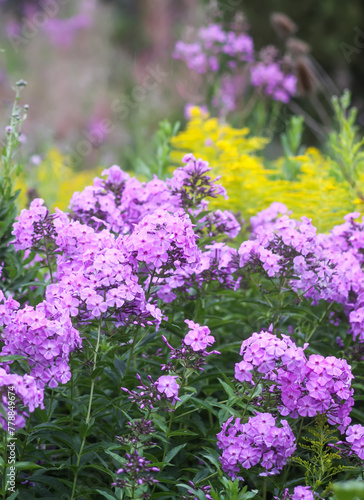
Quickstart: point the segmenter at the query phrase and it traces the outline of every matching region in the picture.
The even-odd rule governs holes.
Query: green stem
[[[291,466],[291,464],[290,464],[285,468],[278,496],[279,496],[282,494],[284,487],[285,489],[286,482]],[[302,430],[304,418],[301,418],[300,426],[299,429],[296,440],[296,441],[298,445],[299,441]]]
[[[124,377],[125,378],[129,371],[130,366],[132,358],[132,356],[136,346],[136,338],[138,334],[140,326],[138,325],[135,332],[133,339],[133,343],[131,345],[131,349],[130,349],[127,363],[125,372]]]
[[[86,440],[86,429],[83,437],[79,453],[77,454],[76,471],[74,477],[72,492],[71,496],[71,500],[73,500],[76,498],[75,496],[77,481],[79,473],[79,467],[82,455]],[[85,422],[87,426],[91,419],[91,413],[93,397],[94,390],[95,384],[95,377],[93,377],[91,381],[90,393],[87,414]],[[101,321],[99,324],[97,342],[94,354],[93,361],[93,368],[92,373],[96,368],[97,357],[99,349],[101,336]]]
[[[165,458],[167,453],[168,441],[171,429],[174,416],[173,412],[170,416],[169,426],[168,429],[167,434],[166,438],[167,437],[164,448],[163,455],[162,463],[164,463]],[[153,489],[151,494],[151,498],[153,496],[156,486],[156,484],[154,484]],[[159,481],[160,473],[161,475],[162,468],[161,468],[159,473],[158,474],[157,478]]]
[[[267,477],[264,478],[263,487],[263,500],[266,500],[267,494]]]
[[[54,392],[53,388],[51,393],[50,400],[49,408],[48,412],[47,419],[49,422],[50,418],[52,409],[52,405],[54,393]]]
[[[256,89],[253,93],[243,109],[243,112],[242,112],[240,117],[242,121],[246,119],[249,115],[253,109],[257,101],[259,96],[259,93]]]
[[[217,471],[204,478],[199,480],[193,484],[195,484],[195,486],[201,482],[203,481],[205,482],[212,477],[217,476],[215,475],[219,474],[219,471]]]
[[[251,393],[249,397],[245,407],[243,413],[241,417],[241,421],[243,421],[249,405],[255,394],[257,388],[262,378],[263,377],[259,377],[259,378],[257,381],[253,391]]]
[[[311,338],[327,314],[333,305],[335,303],[331,302],[327,308],[317,322],[309,335],[307,336],[306,341],[307,342],[309,342]]]
[[[2,498],[5,500],[6,496],[6,489],[7,483],[6,474],[7,466],[6,468],[7,460],[7,444],[6,433],[3,429],[4,452],[3,450],[3,482],[2,487],[3,485],[2,494]]]

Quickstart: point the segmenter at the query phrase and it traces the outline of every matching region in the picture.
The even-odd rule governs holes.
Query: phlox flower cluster
[[[320,246],[322,247],[323,251],[331,254],[342,270],[342,289],[346,283],[345,291],[349,290],[351,295],[345,294],[341,302],[344,305],[345,311],[348,316],[352,334],[354,339],[358,339],[360,343],[364,341],[364,274],[363,270],[364,256],[363,250],[364,244],[364,216],[359,223],[360,212],[354,212],[344,216],[345,222],[341,225],[335,226],[329,235],[319,235]]]
[[[268,47],[262,50],[259,57],[255,57],[252,38],[247,34],[224,29],[220,24],[215,23],[202,28],[198,31],[194,42],[188,43],[179,40],[175,47],[174,58],[184,61],[188,68],[194,72],[202,75],[219,73],[221,78],[220,85],[211,103],[224,114],[235,109],[240,95],[246,91],[246,74],[240,75],[238,71],[242,64],[248,64],[249,69],[251,86],[259,90],[267,96],[277,101],[287,103],[296,94],[297,79],[288,60],[282,61],[278,58],[278,51],[273,47]]]
[[[306,417],[313,417],[319,414],[325,413],[330,424],[337,425],[339,430],[343,433],[351,421],[349,414],[354,403],[353,396],[354,391],[351,387],[351,381],[354,377],[351,372],[351,368],[346,361],[332,356],[311,355],[307,358],[303,350],[309,345],[305,344],[304,348],[297,347],[290,337],[282,334],[282,339],[264,330],[259,333],[255,333],[242,343],[240,353],[243,359],[235,365],[235,378],[241,382],[247,382],[253,385],[259,380],[272,382],[268,392],[278,395],[277,408],[281,415],[293,418]]]
[[[164,270],[171,269],[187,264],[191,265],[197,263],[199,259],[199,252],[196,243],[196,237],[190,219],[186,213],[182,210],[177,211],[173,215],[164,210],[156,210],[153,214],[147,215],[143,219],[135,228],[132,234],[125,239],[124,245],[128,252],[149,269],[157,270],[163,267]]]
[[[207,351],[206,348],[215,343],[215,339],[211,334],[210,329],[206,326],[202,326],[190,320],[185,320],[185,323],[189,326],[189,331],[182,340],[182,347],[178,349],[173,348],[168,342],[165,336],[162,335],[162,338],[170,350],[170,362],[166,364],[162,365],[161,369],[164,370],[174,372],[175,370],[173,363],[173,360],[179,360],[183,367],[185,368],[204,371],[203,370],[202,366],[206,364],[205,358],[212,354],[219,355],[219,351]]]
[[[138,223],[147,215],[153,214],[157,209],[165,210],[172,213],[180,208],[189,209],[195,209],[204,202],[200,210],[206,209],[208,203],[206,197],[226,196],[226,192],[221,185],[216,184],[220,177],[213,180],[205,173],[211,170],[207,162],[197,159],[192,155],[185,155],[182,160],[185,165],[174,170],[172,178],[165,181],[160,180],[156,177],[147,183],[143,183],[123,171],[115,165],[101,173],[107,179],[95,178],[93,186],[88,186],[81,193],[75,192],[70,203],[74,217],[81,222],[97,229],[105,227],[118,234],[130,234]],[[227,210],[216,216],[225,221],[229,231],[239,225]]]
[[[347,427],[349,428],[346,431],[346,442],[349,443],[352,452],[356,454],[361,460],[364,460],[364,427],[358,424]]]
[[[44,205],[44,200],[37,198],[31,202],[29,209],[23,209],[20,214],[17,221],[13,225],[13,234],[15,237],[14,246],[16,250],[27,250],[30,248],[36,248],[45,238],[54,236],[53,217]]]
[[[244,242],[239,249],[240,266],[249,268],[255,271],[265,271],[269,277],[274,278],[284,274],[291,289],[301,293],[315,305],[321,300],[342,304],[349,320],[354,339],[364,340],[364,273],[362,269],[363,258],[362,247],[364,223],[353,222],[360,214],[349,214],[345,217],[346,221],[343,225],[334,227],[330,234],[316,234],[316,229],[308,218],[302,217],[300,221],[296,221],[284,215],[275,219],[278,215],[288,210],[283,206],[273,206],[254,217],[252,221],[253,230],[252,239]]]
[[[23,309],[19,308],[20,304],[9,297],[0,303],[0,323],[2,327],[1,339],[3,343],[1,356],[14,355],[21,355],[26,358],[31,369],[30,374],[34,379],[38,388],[42,390],[47,383],[52,389],[60,383],[65,384],[71,377],[68,362],[70,353],[81,344],[79,332],[73,327],[70,316],[67,311],[57,310],[45,301],[39,304],[35,308],[27,305]]]
[[[306,270],[306,268],[299,265],[306,256],[307,265],[307,271],[313,272],[311,268],[316,269],[316,260],[307,260],[311,258],[316,246],[316,228],[313,227],[309,219],[302,217],[302,221],[300,224],[284,215],[277,220],[273,226],[264,227],[265,223],[255,229],[256,238],[244,242],[239,249],[240,263],[242,267],[251,261],[254,261],[262,267],[270,277],[274,277],[283,272],[287,273],[293,268],[300,270]],[[263,222],[263,217],[257,218]]]
[[[210,329],[206,326],[201,326],[197,323],[190,320],[184,320],[190,329],[184,338],[183,341],[184,344],[191,347],[192,350],[196,352],[200,351],[204,352],[209,345],[215,343],[215,339],[210,333]]]
[[[250,417],[247,423],[243,424],[239,418],[230,417],[223,425],[221,431],[217,436],[217,444],[219,448],[223,450],[221,460],[223,470],[226,472],[234,479],[244,470],[257,466],[264,469],[259,475],[264,476],[277,474],[286,464],[288,459],[294,452],[296,448],[295,438],[287,420],[281,420],[281,428],[276,424],[276,420],[270,413],[260,413],[253,417]]]
[[[283,72],[282,67],[278,62],[258,62],[250,69],[251,82],[252,86],[257,88],[275,100],[285,103],[289,102],[296,92],[297,78],[292,74],[287,74]]]
[[[153,444],[149,442],[149,437],[156,432],[153,426],[153,422],[151,420],[147,420],[143,417],[142,419],[126,422],[129,429],[128,433],[123,434],[123,436],[115,436],[120,443],[124,445],[130,445],[136,448],[142,445],[146,445],[150,446]]]
[[[236,238],[239,233],[241,229],[240,225],[233,214],[227,210],[223,211],[219,210],[214,211],[199,219],[199,224],[203,224],[203,228],[207,230],[207,235],[211,238],[215,237],[220,234],[225,234],[232,239]]]
[[[225,199],[228,199],[226,191],[223,186],[215,183],[222,178],[219,176],[212,180],[210,176],[205,174],[212,170],[208,162],[201,159],[196,159],[193,154],[185,154],[182,160],[185,165],[174,170],[172,178],[166,180],[167,185],[175,196],[180,199],[180,205],[187,209],[200,208],[197,212],[192,212],[192,214],[196,214],[203,209],[207,208],[206,201],[206,197],[215,198],[222,195]]]
[[[12,422],[12,428],[16,430],[25,426],[25,418],[29,415],[21,409],[23,405],[28,407],[30,412],[33,412],[37,407],[44,408],[43,400],[45,392],[37,387],[36,380],[31,376],[26,374],[23,376],[16,374],[10,372],[9,365],[4,368],[0,367],[0,387],[1,401],[0,406],[2,410],[0,414],[0,423],[4,430],[8,430],[8,422]],[[3,418],[6,413],[7,419]]]
[[[183,60],[190,69],[201,74],[205,74],[211,71],[215,73],[221,69],[222,59],[228,61],[227,63],[230,68],[234,68],[238,62],[253,61],[253,41],[251,37],[244,33],[239,34],[232,31],[225,31],[220,24],[211,24],[207,26],[200,28],[197,34],[196,41],[192,43],[187,43],[182,41],[178,41],[175,47],[174,58]]]
[[[236,290],[239,286],[241,279],[239,275],[239,256],[237,250],[222,242],[207,245],[200,253],[199,264],[182,269],[176,269],[173,275],[163,281],[159,280],[160,287],[157,293],[159,298],[166,302],[171,302],[176,299],[178,293],[182,293],[188,297],[191,289],[201,290],[205,283],[214,282],[218,283],[222,289],[231,289]]]
[[[283,215],[290,215],[287,207],[283,203],[277,202],[273,202],[268,208],[259,212],[254,216],[250,217],[250,222],[251,236],[256,237],[257,230],[261,231],[263,228],[265,231],[270,230],[274,230],[274,226],[277,221],[277,219]]]
[[[95,228],[105,227],[118,234],[127,234],[131,232],[136,224],[140,222],[145,215],[153,213],[157,209],[166,209],[172,212],[179,208],[179,200],[174,197],[164,182],[156,178],[146,183],[141,182],[120,169],[116,164],[102,172],[102,176],[106,176],[106,180],[95,177],[93,186],[88,186],[81,192],[75,192],[70,201],[70,207],[75,218],[81,222]]]

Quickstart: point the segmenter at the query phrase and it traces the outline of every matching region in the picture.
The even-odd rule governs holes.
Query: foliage
[[[300,446],[309,452],[308,460],[299,457],[295,457],[291,460],[302,467],[305,471],[306,483],[311,486],[314,491],[323,486],[330,485],[330,479],[334,476],[346,469],[350,470],[351,468],[336,464],[341,458],[340,454],[330,448],[331,444],[336,443],[338,439],[336,431],[332,431],[326,423],[325,415],[321,415],[316,418],[315,427],[307,430],[310,437],[303,437]]]
[[[329,144],[331,150],[332,164],[335,173],[341,182],[346,182],[352,190],[354,195],[363,201],[364,195],[362,192],[362,187],[364,176],[363,168],[364,166],[364,138],[357,140],[357,128],[355,124],[357,113],[356,108],[349,108],[350,104],[350,93],[346,90],[340,98],[334,97],[332,100],[336,115],[336,119],[338,124],[338,130],[331,133]]]

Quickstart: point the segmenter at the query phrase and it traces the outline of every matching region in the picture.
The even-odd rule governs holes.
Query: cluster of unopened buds
[[[126,460],[123,467],[117,470],[117,474],[120,474],[124,477],[116,479],[116,481],[111,484],[120,488],[131,488],[135,489],[144,485],[151,486],[159,482],[152,473],[161,471],[160,469],[154,466],[150,466],[151,462],[144,457],[139,455],[138,451],[136,449],[134,452],[125,454]],[[144,492],[142,494],[142,498],[149,498],[148,493]]]
[[[120,443],[124,445],[131,445],[138,448],[138,445],[142,444],[149,447],[154,445],[155,443],[150,442],[150,436],[155,433],[152,421],[144,418],[128,422],[127,425],[130,431],[122,436],[115,436]]]
[[[207,485],[203,486],[198,489],[203,493],[205,499],[208,500],[213,500],[213,497],[209,494],[211,490],[211,486]],[[193,491],[187,489],[187,493],[181,498],[184,500],[199,500],[199,499]],[[190,486],[194,489],[196,488],[195,484],[191,481],[189,481]]]

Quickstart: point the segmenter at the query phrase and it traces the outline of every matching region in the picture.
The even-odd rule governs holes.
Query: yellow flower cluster
[[[85,186],[93,184],[93,179],[101,174],[103,167],[91,170],[84,170],[77,173],[70,164],[68,157],[63,155],[58,149],[52,148],[48,152],[42,162],[38,165],[33,165],[24,169],[17,183],[16,188],[22,190],[18,199],[19,208],[23,208],[27,205],[30,198],[39,197],[44,199],[51,212],[56,206],[62,210],[67,210],[71,198],[74,192],[83,190]]]
[[[302,215],[309,217],[322,233],[328,231],[336,224],[342,224],[344,215],[350,212],[364,208],[362,201],[358,199],[346,183],[338,181],[333,175],[329,161],[317,149],[309,148],[302,155],[288,158],[281,158],[272,162],[263,162],[261,152],[267,144],[267,139],[256,137],[248,137],[249,129],[245,128],[238,130],[207,115],[198,108],[194,108],[187,128],[172,139],[173,151],[171,157],[173,162],[180,163],[183,154],[191,152],[196,156],[209,161],[213,173],[222,176],[220,183],[226,188],[229,200],[214,200],[212,206],[239,212],[246,220],[275,201],[283,203],[292,211],[292,217],[299,219]],[[287,162],[297,172],[290,181],[287,172]]]

